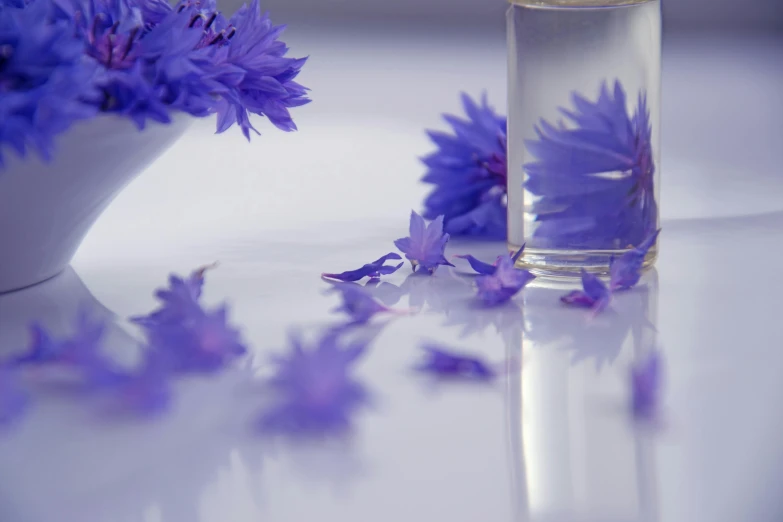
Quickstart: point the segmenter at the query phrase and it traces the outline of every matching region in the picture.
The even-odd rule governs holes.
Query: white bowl
[[[46,163],[33,154],[21,159],[11,151],[4,151],[5,168],[0,169],[0,292],[15,290],[41,282],[61,272],[68,264],[85,235],[101,213],[123,188],[175,142],[184,132],[193,119],[183,115],[167,125],[152,123],[140,132],[129,119],[106,115],[79,123],[57,138],[53,161]]]

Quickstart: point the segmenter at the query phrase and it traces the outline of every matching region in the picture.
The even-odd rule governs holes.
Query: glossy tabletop
[[[124,318],[153,309],[152,292],[169,274],[220,261],[207,277],[205,300],[212,304],[227,300],[254,357],[219,376],[180,379],[172,411],[157,422],[109,422],[95,414],[91,400],[44,392],[23,422],[0,435],[0,522],[446,522],[722,522],[783,520],[782,465],[783,330],[779,323],[783,229],[783,182],[776,153],[783,141],[783,45],[769,41],[673,42],[667,48],[664,93],[663,229],[659,262],[637,288],[616,298],[610,310],[591,320],[583,311],[563,308],[558,299],[565,288],[538,281],[507,306],[489,310],[474,307],[472,282],[463,267],[439,270],[433,277],[411,275],[407,266],[372,290],[380,300],[417,313],[376,322],[358,333],[373,339],[356,372],[372,393],[372,405],[355,417],[350,437],[307,440],[261,437],[251,427],[265,401],[256,384],[268,371],[267,356],[286,350],[289,331],[312,335],[338,320],[330,311],[338,302],[319,273],[353,268],[393,250],[392,240],[406,235],[408,214],[426,192],[417,158],[431,149],[421,129],[438,125],[438,112],[457,110],[457,91],[487,89],[499,108],[504,107],[504,47],[496,38],[378,34],[373,46],[356,46],[359,35],[296,37],[294,51],[313,56],[303,81],[313,87],[314,104],[299,111],[299,134],[283,135],[268,128],[248,146],[237,133],[214,137],[212,122],[196,122],[187,135],[119,197],[87,238],[71,269],[44,284],[0,297],[0,344],[5,352],[24,346],[29,322],[39,320],[54,331],[66,331],[80,306],[114,321],[107,344],[120,357],[132,357],[140,336]],[[506,375],[492,386],[434,382],[411,371],[427,339],[481,354],[506,367]],[[666,365],[663,417],[656,427],[635,425],[628,413],[628,370],[633,361],[660,346]],[[489,261],[504,250],[504,244],[453,241],[448,253],[472,253]]]

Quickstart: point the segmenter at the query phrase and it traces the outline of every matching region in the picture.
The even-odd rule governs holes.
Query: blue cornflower
[[[369,394],[363,384],[352,376],[353,367],[366,350],[366,345],[362,342],[347,344],[340,340],[337,332],[332,330],[316,341],[313,347],[305,347],[299,338],[292,338],[290,354],[272,359],[276,371],[267,383],[277,396],[277,402],[261,416],[260,425],[264,430],[299,435],[305,435],[340,432],[350,428],[352,416],[369,401]]]
[[[139,129],[143,129],[148,120],[169,124],[172,111],[182,111],[197,117],[207,116],[216,110],[215,86],[210,83],[208,76],[197,63],[198,53],[195,49],[202,35],[200,30],[189,26],[187,17],[179,17],[172,11],[155,23],[146,22],[143,15],[153,12],[162,15],[162,9],[144,10],[136,0],[73,0],[69,13],[86,45],[86,54],[93,59],[99,71],[94,83],[100,94],[91,101],[102,112],[116,113],[132,119]]]
[[[272,25],[267,15],[261,15],[258,1],[244,6],[228,21],[218,10],[214,1],[181,1],[173,8],[158,0],[73,0],[70,14],[87,43],[87,54],[96,61],[102,73],[95,82],[102,95],[93,101],[101,111],[121,114],[133,119],[140,129],[150,120],[166,123],[171,121],[171,111],[182,111],[199,118],[218,112],[218,131],[222,132],[237,122],[248,139],[251,128],[248,112],[268,117],[273,124],[284,130],[296,129],[287,109],[308,103],[305,88],[293,81],[306,60],[285,57],[288,47],[277,39],[285,28]]]
[[[450,238],[449,234],[443,232],[444,216],[437,216],[428,226],[425,222],[423,217],[412,210],[410,219],[409,232],[409,237],[398,239],[393,243],[400,250],[411,263],[414,272],[420,269],[425,272],[431,274],[441,265],[454,266],[445,257],[445,248]]]
[[[207,60],[203,67],[226,91],[221,92],[218,107],[218,133],[223,132],[235,124],[239,125],[244,135],[249,139],[251,130],[258,133],[249,121],[249,113],[267,117],[272,124],[284,131],[297,130],[288,109],[309,103],[306,93],[308,89],[294,81],[308,58],[287,58],[288,47],[278,39],[286,26],[274,26],[267,14],[261,14],[259,0],[253,0],[249,5],[245,4],[231,17],[223,28],[215,27],[216,34],[209,33]],[[207,27],[212,19],[210,14],[199,27]]]
[[[92,83],[95,68],[84,55],[85,45],[74,33],[73,27],[51,0],[37,0],[27,7],[7,5],[0,9],[0,148],[8,146],[23,158],[30,147],[46,160],[51,158],[55,136],[67,130],[74,122],[93,116],[97,111],[84,101],[94,94]],[[3,165],[3,155],[0,149],[0,167]]]
[[[597,102],[591,102],[577,93],[573,94],[574,111],[560,110],[575,125],[572,129],[562,124],[555,126],[542,120],[536,130],[539,139],[526,141],[527,149],[537,160],[524,165],[526,175],[525,188],[536,197],[531,210],[537,223],[534,233],[535,246],[546,248],[564,248],[568,247],[618,249],[639,243],[657,229],[658,212],[653,183],[655,169],[651,140],[652,131],[646,93],[640,92],[634,116],[627,113],[626,93],[618,80],[612,92],[604,83]]]
[[[497,114],[488,104],[485,94],[480,105],[463,92],[462,101],[468,120],[445,114],[444,118],[453,130],[453,134],[428,130],[428,136],[439,147],[437,151],[425,157],[423,161],[428,170],[422,181],[436,186],[425,202],[424,217],[431,220],[443,214],[445,231],[454,236],[463,235],[505,239],[507,223],[506,216],[507,171],[506,158],[506,118]]]

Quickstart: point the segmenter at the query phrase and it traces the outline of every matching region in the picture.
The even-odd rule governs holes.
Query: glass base
[[[560,249],[554,250],[530,248],[526,248],[523,254],[516,263],[517,267],[529,270],[538,277],[562,279],[572,279],[579,278],[582,270],[599,275],[608,275],[612,257],[618,257],[628,251],[627,249],[611,250],[564,250]],[[657,258],[657,244],[648,252],[643,265],[643,271],[650,269],[654,264]],[[508,244],[509,251],[513,253],[519,250],[519,246]]]

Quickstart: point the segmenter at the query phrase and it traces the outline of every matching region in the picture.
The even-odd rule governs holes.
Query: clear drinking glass
[[[507,14],[509,59],[508,177],[509,249],[527,245],[519,264],[548,275],[574,275],[582,268],[595,273],[607,273],[611,259],[651,237],[659,228],[661,4],[659,0],[513,0]],[[657,246],[652,247],[644,263],[650,267],[657,255]]]

